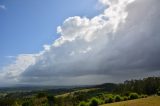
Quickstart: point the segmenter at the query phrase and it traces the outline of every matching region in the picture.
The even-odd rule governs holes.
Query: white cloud
[[[102,5],[106,6],[104,12],[90,19],[86,17],[75,16],[67,18],[62,25],[57,28],[57,33],[61,36],[51,45],[44,45],[44,50],[36,54],[31,54],[23,56],[18,56],[15,63],[3,68],[3,73],[0,74],[4,79],[8,77],[22,83],[28,83],[35,84],[33,83],[46,84],[59,84],[59,82],[63,82],[60,84],[75,84],[79,82],[78,84],[90,84],[99,83],[107,81],[120,81],[126,78],[130,78],[143,76],[147,76],[147,74],[154,75],[159,72],[160,68],[159,65],[160,61],[156,59],[158,58],[160,51],[159,45],[160,35],[159,37],[160,32],[158,28],[160,27],[159,18],[160,14],[159,13],[159,0],[99,0]]]
[[[0,9],[6,10],[6,6],[4,5],[0,5]]]
[[[7,66],[3,68],[2,69],[0,75],[3,82],[4,84],[4,82],[13,81],[17,82],[17,77],[24,71],[25,71],[26,68],[28,68],[28,66],[33,65],[35,62],[35,56],[34,58],[33,54],[22,54],[16,57],[16,61],[14,63]]]
[[[45,51],[49,51],[50,49],[50,45],[43,45]]]
[[[15,56],[4,56],[7,58],[15,58]]]

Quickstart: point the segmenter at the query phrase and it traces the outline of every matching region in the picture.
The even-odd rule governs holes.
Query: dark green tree
[[[48,95],[47,97],[49,106],[54,106],[54,105],[56,101],[55,97],[52,95]]]
[[[98,100],[96,98],[92,98],[91,103],[90,102],[89,106],[98,106]]]

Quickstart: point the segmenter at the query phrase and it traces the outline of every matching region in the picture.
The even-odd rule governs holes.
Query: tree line
[[[139,94],[143,94],[152,95],[157,93],[160,89],[160,77],[150,77],[146,78],[137,80],[132,80],[128,81],[128,80],[123,83],[117,85],[116,89],[115,87],[113,91],[122,95],[123,95],[129,92],[135,92]]]

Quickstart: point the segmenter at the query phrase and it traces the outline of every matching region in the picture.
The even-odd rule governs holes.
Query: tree
[[[42,92],[41,92],[39,93],[38,93],[36,97],[39,98],[46,97],[46,93]]]
[[[34,105],[30,102],[32,101],[26,101],[22,103],[22,106],[32,106]]]
[[[48,95],[47,97],[49,105],[52,106],[54,106],[55,101],[55,97],[52,95]]]
[[[98,106],[98,100],[96,98],[92,98],[91,102],[89,106]]]
[[[87,103],[83,101],[79,103],[79,106],[87,106]]]
[[[115,98],[115,102],[117,102],[121,101],[121,97],[118,95],[116,95]]]
[[[129,98],[130,100],[134,99],[138,99],[138,94],[136,93],[130,93]]]

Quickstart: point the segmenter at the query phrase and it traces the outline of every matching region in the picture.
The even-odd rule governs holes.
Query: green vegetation
[[[160,96],[160,86],[157,90],[157,95]]]
[[[129,98],[130,100],[137,99],[138,99],[138,96],[140,96],[136,93],[130,93]]]
[[[89,106],[98,106],[99,102],[100,101],[96,98],[92,98],[91,103],[90,102]]]
[[[158,90],[157,95],[160,96],[160,91],[159,92]]]
[[[113,97],[109,97],[108,102],[109,103],[113,103],[115,101]]]
[[[160,102],[160,97],[158,96],[151,96],[151,97],[139,99],[134,100],[130,100],[121,102],[119,102],[108,104],[100,105],[103,106],[159,106]]]
[[[142,100],[152,100],[153,98],[153,101],[158,102],[156,101],[160,96],[160,81],[160,77],[150,77],[142,80],[138,80],[124,81],[126,82],[120,84],[116,84],[108,83],[100,85],[88,87],[73,88],[63,89],[54,89],[37,91],[17,92],[17,89],[16,92],[9,92],[1,90],[0,91],[1,96],[0,97],[0,106],[96,106],[100,105],[105,104],[104,106],[108,106],[107,104],[111,105],[116,106],[129,106],[127,105],[116,105],[118,104],[129,103],[133,101],[134,104],[136,101],[140,101],[140,104]],[[150,95],[159,95],[159,96],[153,97],[151,99]],[[138,106],[140,105],[135,105]],[[143,105],[146,106],[148,105]],[[154,105],[157,106],[159,105]]]
[[[87,103],[83,101],[79,103],[79,106],[87,106]]]
[[[128,98],[129,97],[125,96],[123,98],[124,101],[128,100]]]
[[[46,93],[42,92],[40,92],[37,94],[37,98],[41,98],[46,96]]]
[[[115,102],[118,102],[122,100],[120,95],[116,95],[115,98]]]
[[[157,93],[157,90],[160,86],[160,77],[147,77],[149,78],[145,78],[142,80],[136,80],[126,81],[122,84],[119,84],[118,87],[116,87],[114,91],[119,94],[124,95],[127,93],[131,92],[135,92],[139,94],[143,94],[152,95]]]

